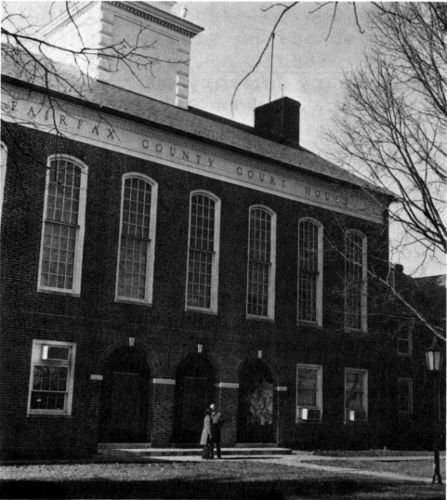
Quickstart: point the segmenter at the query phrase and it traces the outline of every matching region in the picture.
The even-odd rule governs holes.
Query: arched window
[[[0,226],[1,224],[2,214],[2,210],[4,198],[5,186],[6,175],[7,163],[7,153],[8,153],[6,144],[2,141],[0,144],[1,148],[0,163]]]
[[[157,201],[157,183],[144,175],[136,173],[127,173],[122,178],[121,215],[117,270],[116,293],[116,300],[136,302],[147,304],[152,303],[153,276]]]
[[[88,168],[82,162],[68,155],[54,155],[49,157],[47,165],[43,222],[38,286],[39,290],[56,291],[80,295],[85,218],[87,179]]]
[[[367,331],[367,237],[358,231],[350,230],[346,232],[345,241],[345,329]]]
[[[220,226],[220,201],[214,194],[203,191],[192,192],[190,199],[190,208],[186,292],[186,309],[199,310],[216,313],[218,306],[218,282]]]
[[[266,207],[258,206],[250,207],[249,220],[248,258],[247,273],[247,301],[246,308],[248,317],[261,317],[270,319],[274,319],[275,294],[276,243],[276,214]]]
[[[323,226],[318,222],[312,219],[306,218],[300,220],[298,224],[298,292],[297,318],[298,322],[307,322],[322,326],[322,282],[323,260]]]

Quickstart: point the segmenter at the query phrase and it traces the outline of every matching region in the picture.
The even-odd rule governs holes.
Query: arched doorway
[[[245,363],[240,373],[238,418],[238,441],[242,443],[270,443],[274,441],[273,422],[273,377],[271,372],[267,365],[260,360],[250,360]]]
[[[176,375],[175,416],[174,441],[178,443],[185,443],[198,444],[199,442],[202,429],[205,410],[213,400],[214,394],[214,380],[215,382],[214,370],[208,359],[202,354],[192,354],[185,358],[178,367]]]
[[[105,364],[103,374],[103,381],[101,399],[101,409],[99,433],[100,440],[104,442],[144,442],[148,440],[148,412],[150,396],[149,369],[144,354],[135,347],[121,347],[114,351]]]

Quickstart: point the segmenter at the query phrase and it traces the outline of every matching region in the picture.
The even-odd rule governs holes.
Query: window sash
[[[353,232],[347,232],[345,239],[345,326],[349,329],[366,331],[367,324],[366,319],[366,310],[367,306],[366,287],[367,280],[366,269],[366,239],[363,235]]]
[[[249,239],[247,281],[247,314],[252,316],[265,317],[269,317],[270,285],[272,270],[272,214],[268,213],[265,209],[256,208],[250,210],[249,225]]]
[[[150,261],[152,248],[151,241],[151,221],[154,199],[153,185],[147,180],[135,175],[131,175],[123,178],[123,186],[121,206],[120,242],[119,251],[117,289],[117,297],[123,299],[144,302],[149,302]]]
[[[33,340],[31,359],[28,402],[28,414],[47,414],[70,415],[71,413],[73,391],[74,373],[74,362],[75,358],[76,344],[56,341]],[[66,359],[58,358],[46,359],[47,353],[52,349],[63,349],[67,350],[67,354]]]
[[[321,250],[321,228],[316,222],[309,220],[301,220],[298,224],[298,268],[297,321],[317,324],[321,324],[321,296],[321,276],[322,258],[320,254]]]
[[[219,208],[218,201],[205,193],[196,193],[191,195],[190,204],[188,250],[186,300],[186,308],[212,311],[217,310],[217,271],[218,221],[218,212]]]
[[[303,407],[318,408],[318,368],[312,368],[298,367],[297,396],[297,403],[298,407]]]
[[[367,409],[366,398],[367,397],[366,390],[366,373],[358,371],[345,371],[345,406],[346,410],[362,411],[366,413]]]
[[[74,158],[64,155],[55,155],[48,158],[46,177],[45,197],[39,263],[38,290],[76,294],[80,293],[81,279],[86,195],[87,183],[87,167]]]

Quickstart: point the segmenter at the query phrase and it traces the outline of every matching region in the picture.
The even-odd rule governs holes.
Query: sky
[[[351,2],[340,2],[330,35],[327,39],[332,17],[332,4],[315,11],[319,4],[301,1],[297,6],[291,9],[276,32],[273,65],[272,101],[284,95],[301,102],[300,127],[300,142],[302,146],[328,158],[329,145],[324,139],[325,131],[330,130],[332,116],[343,99],[342,79],[344,74],[359,66],[368,47],[367,12],[371,8],[368,2],[357,2],[358,19],[364,34],[359,31]],[[205,29],[193,39],[191,52],[189,105],[250,125],[254,124],[254,108],[269,101],[270,50],[257,70],[242,86],[236,95],[233,108],[231,102],[233,92],[237,84],[252,67],[259,55],[281,10],[280,6],[264,10],[275,3],[219,1],[213,2],[186,1],[176,3],[173,13],[179,14],[183,8],[187,9],[185,19],[201,26]],[[414,247],[405,249],[391,255],[392,261],[404,264],[405,272],[421,275],[441,274],[445,272],[444,264],[435,259],[428,259],[421,268],[420,250]],[[20,10],[36,22],[44,22],[50,3],[35,2],[7,2],[11,9]],[[391,238],[397,232],[397,228],[391,227]]]

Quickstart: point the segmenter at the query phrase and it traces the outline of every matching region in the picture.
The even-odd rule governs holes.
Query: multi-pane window
[[[412,414],[413,410],[413,382],[411,378],[398,378],[398,409],[399,413]]]
[[[314,220],[304,219],[298,223],[298,299],[297,316],[298,322],[309,322],[321,325],[322,319],[322,226]]]
[[[186,299],[186,309],[204,310],[217,313],[218,267],[219,253],[220,209],[220,201],[215,196],[205,192],[195,192],[191,194],[190,205],[189,239],[188,252]]]
[[[367,270],[366,237],[362,234],[356,231],[347,231],[345,239],[345,325],[347,329],[367,331]]]
[[[75,353],[76,345],[73,343],[50,341],[34,340],[32,348],[31,362],[30,385],[28,405],[28,414],[57,414],[70,415],[71,413],[73,386]]]
[[[127,174],[123,176],[122,185],[121,217],[118,262],[118,274],[116,290],[116,299],[147,303],[152,302],[152,292],[154,251],[157,186],[152,180],[140,174]]]
[[[365,370],[349,369],[345,369],[345,421],[367,421],[368,401],[368,387],[367,382],[368,372]]]
[[[296,418],[297,422],[306,421],[318,421],[321,419],[322,407],[322,367],[319,365],[301,365],[297,365],[297,395]]]
[[[4,198],[5,182],[6,178],[7,160],[7,148],[6,143],[0,142],[1,149],[0,162],[0,223],[1,225],[2,214],[2,210]]]
[[[84,231],[85,208],[87,181],[87,167],[69,156],[57,155],[49,158],[46,179],[46,189],[40,258],[39,289],[79,294],[80,290]]]
[[[274,213],[267,209],[262,207],[251,207],[249,217],[248,265],[247,276],[247,315],[274,319],[275,271],[276,241],[276,217]]]
[[[399,355],[408,356],[412,356],[412,334],[414,327],[414,319],[401,319],[397,328],[397,350]]]

